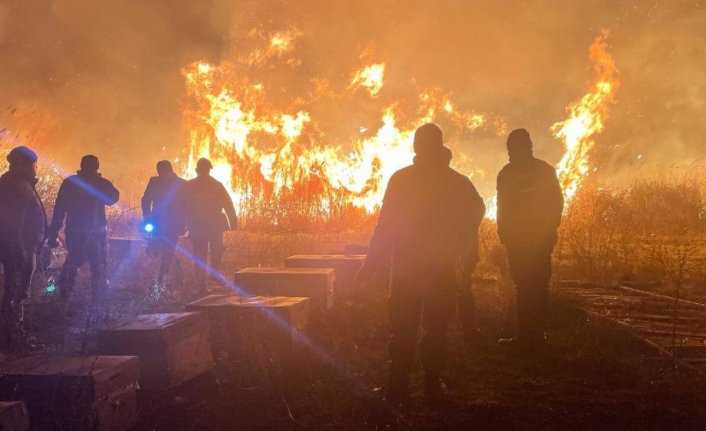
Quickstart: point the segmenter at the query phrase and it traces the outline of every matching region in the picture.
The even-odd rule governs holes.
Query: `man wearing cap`
[[[183,187],[183,192],[181,202],[185,212],[189,234],[192,243],[198,280],[201,285],[205,284],[204,270],[208,263],[208,255],[210,249],[210,267],[217,272],[220,268],[224,250],[223,233],[227,230],[235,230],[237,226],[237,218],[232,199],[224,186],[209,174],[213,167],[209,159],[202,158],[197,161],[196,169],[197,177],[187,182]]]
[[[517,314],[518,338],[500,341],[515,344],[524,349],[534,349],[545,345],[545,329],[548,300],[548,286],[551,275],[551,255],[557,240],[557,230],[560,224],[563,207],[563,194],[554,168],[547,163],[534,157],[530,135],[525,129],[516,129],[511,132],[507,140],[509,163],[502,168],[497,177],[497,227],[500,240],[506,248],[510,274],[516,286],[517,294]]]
[[[145,230],[153,235],[152,249],[160,258],[160,264],[158,278],[158,282],[162,283],[171,269],[179,236],[185,232],[185,218],[182,210],[177,204],[179,194],[185,181],[174,173],[171,163],[166,160],[158,161],[156,168],[158,175],[150,178],[141,201]]]
[[[462,280],[470,280],[470,275],[477,261],[477,229],[484,212],[483,201],[469,178],[448,167],[451,153],[443,144],[442,131],[435,124],[426,124],[417,129],[414,136],[415,157],[412,165],[397,171],[389,180],[378,222],[370,243],[368,256],[358,275],[359,282],[367,282],[382,270],[388,257],[392,256],[391,291],[388,305],[391,333],[389,348],[390,360],[389,382],[381,390],[386,400],[396,403],[407,397],[409,377],[414,363],[418,329],[421,320],[423,331],[421,354],[425,376],[425,391],[432,404],[443,399],[445,387],[440,378],[446,362],[446,336],[447,324],[454,311],[460,271]]]
[[[106,309],[107,291],[107,221],[104,208],[118,202],[119,192],[109,180],[103,178],[99,172],[99,161],[96,156],[86,155],[81,160],[79,171],[62,182],[57,196],[47,242],[51,248],[58,246],[58,234],[66,220],[65,243],[68,255],[57,284],[62,298],[67,298],[75,284],[75,280],[79,267],[88,261],[91,271],[91,284],[95,302]]]
[[[41,200],[35,189],[37,155],[27,147],[22,146],[14,148],[8,155],[9,170],[0,177],[0,261],[4,270],[4,291],[0,313],[0,350],[9,353],[26,350],[28,346],[23,329],[23,301],[27,298],[36,263],[36,255],[43,242],[46,225],[46,217]]]

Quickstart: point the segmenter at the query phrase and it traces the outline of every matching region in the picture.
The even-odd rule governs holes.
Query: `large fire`
[[[507,132],[501,117],[457,108],[450,94],[437,89],[420,89],[414,117],[400,120],[400,102],[389,103],[382,109],[380,121],[372,127],[361,126],[359,137],[346,137],[347,145],[332,145],[329,141],[336,132],[323,129],[311,108],[324,98],[341,103],[350,102],[363,88],[370,99],[377,99],[384,90],[386,67],[384,61],[371,61],[351,73],[352,79],[337,92],[326,81],[316,95],[297,95],[289,104],[282,107],[268,98],[268,86],[249,77],[247,69],[278,61],[287,65],[298,64],[292,53],[301,34],[297,30],[271,34],[264,47],[234,63],[225,62],[217,65],[197,61],[183,70],[193,107],[185,112],[191,140],[185,174],[190,175],[198,157],[209,157],[214,165],[213,175],[226,184],[243,214],[251,216],[264,215],[276,222],[283,217],[284,202],[311,217],[325,217],[342,205],[372,213],[379,208],[387,181],[395,171],[411,163],[413,159],[412,140],[414,131],[419,125],[442,118],[456,129],[468,132],[484,127],[492,127],[499,135]],[[590,47],[590,56],[598,76],[591,90],[577,103],[569,107],[569,118],[553,125],[551,131],[564,142],[567,151],[557,167],[567,197],[572,197],[589,167],[588,156],[593,143],[592,136],[601,131],[617,82],[613,62],[606,50],[606,31]],[[470,160],[458,151],[455,155],[455,166],[470,176],[475,172]],[[255,206],[253,202],[264,202],[269,211]],[[492,204],[488,216],[495,216]]]
[[[594,66],[596,79],[590,91],[577,102],[568,108],[569,117],[563,121],[555,123],[551,128],[553,134],[564,142],[565,148],[565,154],[557,165],[558,174],[566,197],[570,199],[575,194],[583,179],[589,172],[590,168],[589,159],[590,151],[594,144],[593,136],[603,131],[605,120],[608,114],[608,109],[613,100],[615,92],[618,87],[617,72],[614,62],[606,47],[608,32],[604,32],[594,41],[589,50],[589,54]]]

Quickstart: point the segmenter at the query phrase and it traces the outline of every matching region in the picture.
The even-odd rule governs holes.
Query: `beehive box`
[[[5,363],[0,369],[0,397],[5,400],[22,400],[26,403],[32,428],[39,430],[120,431],[129,429],[135,424],[137,419],[136,396],[139,374],[139,359],[134,356],[98,356],[76,357],[52,356],[32,356]]]
[[[356,274],[365,261],[366,256],[362,255],[349,255],[336,254],[332,255],[297,255],[291,256],[285,259],[285,266],[291,268],[330,268],[335,270],[335,278],[334,291],[337,296],[346,296],[355,290],[357,286],[356,278]]]
[[[236,286],[250,295],[306,297],[310,298],[314,307],[323,309],[331,307],[333,303],[333,298],[335,275],[335,270],[328,268],[246,268],[236,273],[234,279]]]
[[[184,312],[180,313],[146,314],[130,320],[122,321],[100,331],[98,335],[98,353],[108,355],[130,355],[139,357],[141,365],[141,378],[140,383],[143,389],[154,391],[176,386],[208,371],[213,365],[209,335],[209,322],[206,314],[195,312]]]
[[[0,430],[5,431],[24,431],[29,430],[30,426],[29,418],[25,404],[21,401],[4,401],[0,403]]]
[[[368,252],[368,245],[358,244],[349,243],[344,246],[344,254],[347,255],[366,255]]]
[[[229,357],[239,361],[261,347],[277,357],[286,354],[296,343],[299,335],[309,322],[309,299],[301,297],[262,297],[244,298],[236,296],[218,295],[210,295],[187,305],[186,309],[190,311],[200,311],[207,314],[211,323],[211,336],[214,355],[220,357]]]

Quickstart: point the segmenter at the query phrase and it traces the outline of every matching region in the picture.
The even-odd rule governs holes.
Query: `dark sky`
[[[360,63],[358,52],[373,43],[376,55],[387,62],[387,82],[380,100],[409,90],[412,78],[420,88],[437,86],[454,92],[456,100],[467,107],[504,116],[510,128],[527,127],[534,137],[537,154],[553,163],[561,156],[561,143],[552,138],[547,128],[565,116],[565,107],[585,93],[593,74],[586,50],[603,27],[611,30],[610,49],[620,73],[621,86],[603,135],[597,138],[595,161],[600,173],[620,176],[684,171],[692,163],[703,163],[706,147],[706,4],[695,0],[629,1],[603,0],[585,1],[359,0],[261,1],[247,0],[0,0],[0,122],[15,128],[21,112],[23,123],[32,118],[52,131],[51,151],[70,168],[75,157],[89,151],[103,158],[105,172],[114,174],[149,168],[157,158],[175,158],[186,145],[181,114],[185,93],[181,69],[192,61],[203,59],[215,62],[237,58],[252,49],[253,40],[247,36],[254,27],[264,32],[295,27],[302,33],[297,54],[301,61],[287,82],[289,93],[296,93],[296,84],[319,76],[341,86]],[[456,144],[468,152],[484,171],[494,172],[504,160],[503,138],[488,133]],[[487,189],[492,182],[490,174],[482,186]]]

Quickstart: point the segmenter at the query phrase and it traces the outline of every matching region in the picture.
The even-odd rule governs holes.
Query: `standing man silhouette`
[[[446,364],[446,338],[447,324],[454,312],[458,287],[458,271],[463,274],[462,279],[469,279],[477,259],[477,225],[483,213],[483,202],[469,178],[448,167],[451,153],[443,144],[442,131],[434,124],[426,124],[417,129],[414,136],[414,149],[416,156],[412,165],[398,171],[390,178],[377,225],[370,243],[368,256],[358,275],[359,282],[367,282],[383,269],[388,257],[392,256],[391,291],[389,301],[389,313],[391,336],[389,347],[390,361],[389,379],[385,387],[381,389],[386,400],[396,403],[404,401],[408,393],[409,376],[413,366],[420,321],[423,328],[421,354],[424,370],[426,395],[433,404],[444,399],[445,387],[440,378]]]
[[[192,242],[194,255],[197,261],[196,265],[198,280],[201,285],[206,284],[205,270],[207,265],[212,269],[216,271],[220,270],[224,250],[223,235],[225,230],[235,230],[237,226],[237,218],[232,199],[223,185],[209,174],[213,166],[208,159],[202,158],[197,161],[196,169],[197,177],[184,184],[181,204],[185,211],[189,233]],[[208,259],[210,249],[210,266]]]
[[[107,310],[108,281],[107,276],[107,223],[105,207],[113,205],[119,201],[119,192],[110,181],[102,177],[99,171],[99,159],[93,155],[86,155],[81,159],[80,168],[76,175],[69,176],[62,182],[57,196],[48,237],[48,246],[58,247],[58,235],[66,219],[65,240],[67,257],[57,284],[62,297],[66,298],[73,289],[79,267],[88,261],[91,271],[91,284],[95,301],[102,309]]]
[[[27,341],[23,323],[23,302],[27,298],[36,263],[36,255],[43,242],[47,221],[43,205],[35,187],[37,181],[36,174],[37,154],[27,147],[19,146],[11,150],[7,157],[10,169],[0,177],[0,260],[4,273],[4,288],[0,313],[0,352],[13,353],[27,350],[31,347]]]
[[[533,349],[545,345],[545,330],[548,307],[548,287],[551,276],[551,255],[557,240],[557,230],[560,224],[563,207],[563,194],[554,168],[544,161],[534,157],[530,135],[525,129],[516,129],[511,132],[507,140],[509,163],[502,168],[497,177],[497,227],[500,240],[506,247],[509,270],[517,291],[517,316],[518,338],[500,342],[512,342],[522,348]]]
[[[179,236],[185,232],[185,219],[182,208],[178,206],[178,199],[185,181],[174,173],[171,163],[165,159],[157,163],[156,167],[158,176],[151,177],[143,195],[141,202],[145,230],[152,234],[151,249],[160,257],[160,264],[158,276],[158,283],[163,283],[171,269],[174,259]]]

